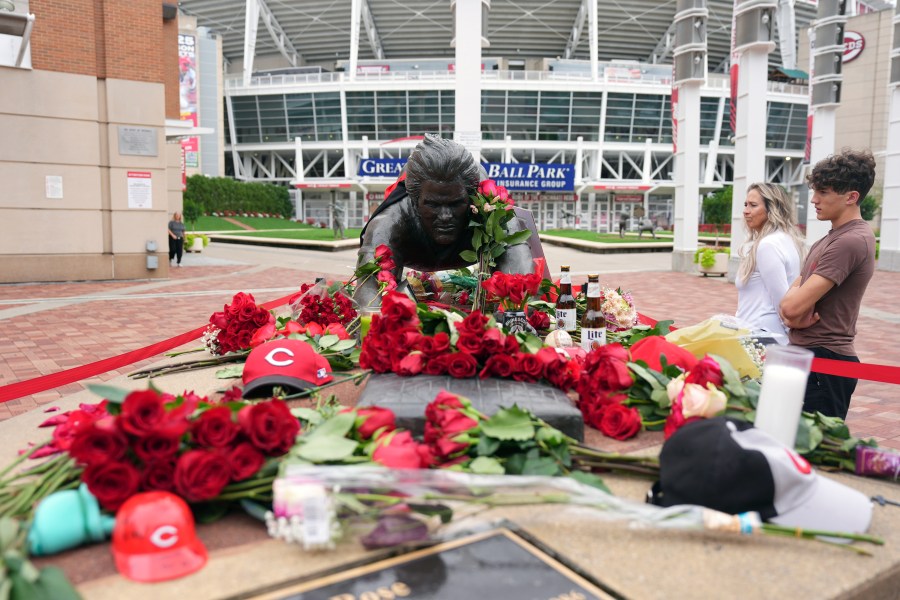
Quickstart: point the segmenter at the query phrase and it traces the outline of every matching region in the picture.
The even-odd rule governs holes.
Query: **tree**
[[[732,210],[733,186],[727,186],[718,190],[712,194],[704,198],[703,205],[704,223],[715,225],[716,243],[718,247],[718,236],[721,230],[721,226],[731,222]]]
[[[190,226],[192,230],[194,230],[196,221],[201,215],[201,208],[197,203],[189,199],[185,199],[183,203],[183,215],[184,219]]]
[[[880,207],[879,201],[873,196],[867,195],[860,203],[861,218],[865,221],[872,221],[875,217]]]

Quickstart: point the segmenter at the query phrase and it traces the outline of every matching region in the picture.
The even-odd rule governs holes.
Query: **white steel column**
[[[244,43],[243,68],[243,86],[249,86],[250,85],[254,62],[256,41],[259,23],[259,17],[260,9],[257,0],[246,0]]]
[[[589,50],[592,78],[593,81],[597,81],[599,77],[598,40],[598,0],[587,0],[589,9],[589,42],[590,46]]]
[[[900,271],[900,85],[895,85],[891,91],[886,153],[883,165],[884,178],[883,193],[881,209],[879,270]],[[899,54],[895,60],[900,60]]]
[[[768,75],[768,55],[776,46],[771,40],[771,29],[775,3],[762,0],[758,2],[744,2],[740,9],[735,5],[736,32],[735,37],[735,50],[740,52],[738,63],[738,91],[736,101],[734,175],[731,228],[731,252],[728,279],[734,281],[740,262],[739,250],[746,238],[743,216],[743,205],[749,185],[759,182],[765,182],[766,174],[765,154],[766,144],[766,98]]]
[[[779,47],[782,59],[782,66],[787,69],[796,69],[796,28],[795,21],[794,0],[779,0],[777,16],[779,43]]]
[[[356,78],[357,65],[358,61],[360,32],[360,19],[362,10],[361,6],[362,0],[351,0],[351,28],[350,51],[348,70],[348,76],[351,81]]]
[[[482,33],[482,0],[456,0],[450,5],[455,12],[455,124],[454,139],[468,148],[476,160],[480,160],[481,138],[481,65]]]
[[[678,100],[676,106],[676,115],[677,141],[673,159],[674,163],[675,196],[674,201],[674,241],[672,261],[672,270],[682,272],[693,272],[696,268],[693,263],[693,256],[698,247],[700,144],[700,95],[701,82],[686,82],[677,86]]]
[[[900,61],[900,41],[895,34],[891,52],[891,63],[890,100],[885,158],[883,165],[884,178],[880,230],[880,253],[877,267],[881,270],[900,271],[900,68],[896,68]],[[898,4],[893,19],[895,33],[900,28],[900,4]]]

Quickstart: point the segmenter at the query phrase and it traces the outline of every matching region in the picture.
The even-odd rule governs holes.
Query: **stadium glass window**
[[[516,91],[510,90],[507,94],[507,118],[506,133],[516,139],[527,139],[532,140],[536,139],[537,133],[538,103],[538,93],[529,91]]]
[[[635,95],[624,93],[609,93],[607,100],[607,109],[605,135],[604,137],[606,141],[615,141],[626,142],[630,141],[632,122],[634,114],[634,109]]]
[[[666,115],[665,106],[665,96],[639,94],[635,96],[634,113],[631,135],[631,142],[644,142],[645,139],[650,138],[655,142],[659,142],[665,121],[670,120],[670,115]]]
[[[426,133],[437,133],[440,129],[440,99],[439,92],[435,90],[425,91],[412,90],[407,92],[410,135],[422,135]]]
[[[730,99],[726,98],[723,107],[723,117],[720,132],[720,140],[719,142],[721,146],[734,146],[733,133],[730,122],[731,108]]]
[[[440,92],[441,122],[440,126],[441,128],[440,133],[446,137],[451,137],[455,129],[455,91],[451,90],[443,90]]]
[[[502,90],[483,90],[481,98],[482,112],[482,138],[488,140],[500,140],[505,139],[506,131],[505,125],[506,121],[506,91]]]
[[[805,146],[807,130],[807,107],[802,104],[791,104],[791,110],[786,139],[784,149],[802,150]]]
[[[544,91],[539,93],[540,109],[538,113],[539,118],[538,129],[538,139],[554,141],[568,141],[571,109],[571,92],[550,92]]]
[[[602,105],[602,94],[595,92],[574,92],[572,97],[571,128],[570,140],[576,140],[580,135],[586,141],[599,141],[599,124]]]
[[[767,107],[766,148],[785,148],[790,123],[791,105],[786,103],[776,102],[768,102]]]
[[[341,115],[340,96],[338,92],[331,92],[327,93],[317,93],[313,95],[316,121],[316,132],[318,141],[327,141],[342,140],[341,125]]]
[[[377,139],[388,140],[409,136],[408,121],[406,91],[380,91],[376,93],[377,121]]]
[[[714,97],[702,97],[700,105],[700,141],[701,145],[707,145],[715,137],[716,123],[720,98]]]
[[[256,96],[239,96],[232,98],[232,105],[234,112],[235,134],[237,138],[237,143],[249,143],[260,142],[260,131],[259,116]]]
[[[261,142],[282,142],[287,140],[287,128],[284,96],[280,94],[276,95],[266,95],[258,97],[259,119],[261,130]]]
[[[316,137],[313,98],[313,94],[287,94],[285,98],[288,127],[288,135],[289,141],[293,141],[297,137],[304,141],[315,141]]]
[[[375,114],[375,107],[374,92],[346,92],[346,98],[348,131],[348,135],[350,139],[358,140],[367,135],[369,139],[376,139]]]

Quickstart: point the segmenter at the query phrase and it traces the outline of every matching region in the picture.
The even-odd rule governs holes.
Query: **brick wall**
[[[166,118],[180,120],[179,74],[178,47],[178,19],[163,22],[163,74],[165,86]]]
[[[174,112],[177,117],[177,25],[174,21],[163,24],[161,0],[31,0],[29,7],[36,17],[32,40],[32,66],[36,69],[91,75],[100,78],[111,78],[169,84],[174,72],[175,90]],[[170,101],[167,94],[167,117],[170,113]]]

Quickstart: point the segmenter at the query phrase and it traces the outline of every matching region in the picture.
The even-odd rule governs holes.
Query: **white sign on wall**
[[[48,199],[63,199],[63,180],[62,176],[45,176],[45,197]]]
[[[143,171],[127,171],[128,208],[133,209],[147,209],[152,208],[152,183],[151,172]]]

